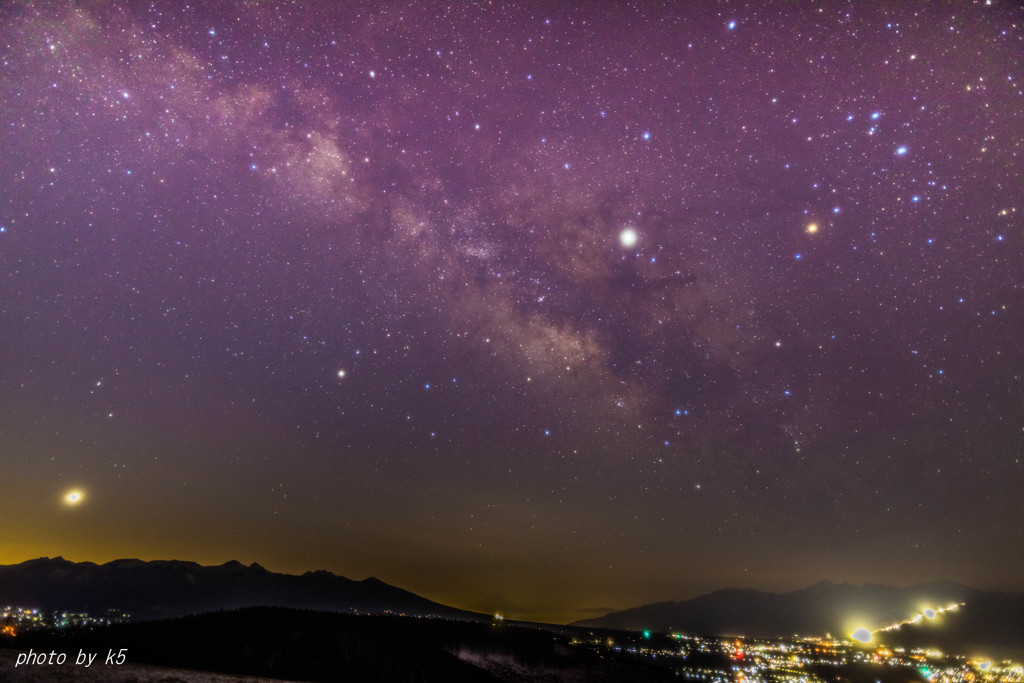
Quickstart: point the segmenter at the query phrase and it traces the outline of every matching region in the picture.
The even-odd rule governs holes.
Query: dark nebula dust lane
[[[1011,2],[986,3],[754,3],[665,6],[621,2],[574,8],[541,4],[343,4],[9,3],[0,10],[0,412],[8,537],[0,563],[44,555],[99,562],[121,557],[257,562],[283,572],[323,568],[357,578],[372,575],[459,607],[499,593],[527,617],[567,620],[589,607],[681,598],[728,585],[782,590],[826,579],[905,584],[939,578],[1020,591],[1024,416],[1022,131],[1024,127],[1024,14]]]

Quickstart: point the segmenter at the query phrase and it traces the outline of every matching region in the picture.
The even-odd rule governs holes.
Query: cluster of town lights
[[[953,603],[945,607],[936,609],[926,608],[920,613],[907,620],[895,623],[885,627],[872,631],[864,627],[858,628],[850,634],[850,639],[864,643],[870,643],[874,633],[894,631],[899,629],[904,625],[917,623],[922,621],[922,619],[933,619],[939,615],[946,612],[955,610],[964,605],[964,603]]]

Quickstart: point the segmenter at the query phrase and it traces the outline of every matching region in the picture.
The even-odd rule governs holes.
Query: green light
[[[646,639],[650,639],[651,635],[650,629],[649,631],[645,629],[643,632],[643,637]]]

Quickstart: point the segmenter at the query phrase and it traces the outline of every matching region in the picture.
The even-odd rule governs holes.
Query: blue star
[[[648,132],[644,132],[642,136],[642,137],[645,141],[650,140],[651,136],[652,135]]]
[[[802,255],[801,253],[797,253],[794,258],[797,260],[798,260],[802,259]]]
[[[896,148],[895,153],[896,155],[901,156],[905,155],[908,151],[908,148],[905,146],[900,146]]]
[[[425,390],[429,390],[431,389],[431,385],[428,383],[427,382],[424,386]]]
[[[876,111],[870,115],[871,120],[877,120],[880,118],[881,114],[880,112]]]
[[[730,21],[728,25],[728,29],[730,30],[734,30],[737,26],[737,22],[735,21]]]

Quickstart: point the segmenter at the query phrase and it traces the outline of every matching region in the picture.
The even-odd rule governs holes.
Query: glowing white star
[[[639,237],[637,231],[632,228],[627,228],[622,230],[619,236],[619,239],[622,246],[628,248],[634,247],[638,242]]]

